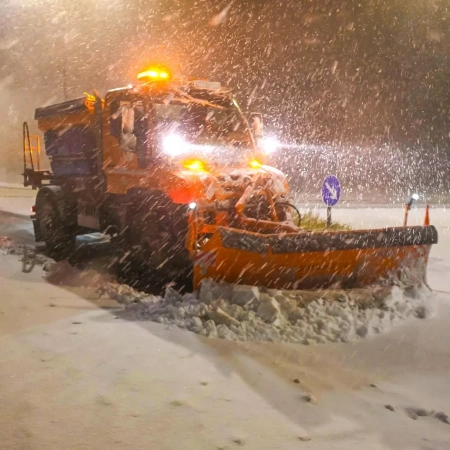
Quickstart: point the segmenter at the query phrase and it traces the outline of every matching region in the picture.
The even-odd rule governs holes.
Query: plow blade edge
[[[432,244],[437,243],[437,232],[434,226],[413,226],[366,230],[311,232],[276,234],[262,234],[227,228],[218,228],[200,250],[194,260],[194,283],[197,288],[203,279],[211,278],[217,281],[265,286],[269,288],[286,289],[307,289],[324,288],[337,285],[344,287],[363,286],[381,282],[386,284],[401,283],[405,286],[409,286],[426,283],[426,272],[429,252]]]

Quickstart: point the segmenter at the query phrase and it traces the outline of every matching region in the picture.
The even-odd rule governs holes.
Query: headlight
[[[162,138],[162,145],[164,153],[171,157],[175,157],[181,155],[187,151],[187,144],[185,140],[181,136],[177,135],[168,135]]]
[[[278,148],[279,144],[278,140],[274,137],[265,137],[261,139],[260,145],[262,150],[267,154],[271,154],[275,152]]]

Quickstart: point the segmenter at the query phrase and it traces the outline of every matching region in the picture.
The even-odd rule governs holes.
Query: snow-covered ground
[[[37,192],[30,189],[20,188],[15,185],[0,185],[0,211],[4,211],[20,215],[27,216],[31,215],[31,206],[33,206],[36,193]]]
[[[175,327],[148,321],[135,321],[96,288],[81,288],[74,280],[78,274],[69,271],[56,278],[61,285],[46,283],[42,266],[36,265],[26,274],[18,255],[0,255],[0,347],[0,449],[34,448],[39,449],[82,448],[229,449],[241,447],[251,449],[397,449],[448,450],[450,446],[450,427],[447,416],[450,412],[450,289],[450,219],[445,209],[431,210],[431,219],[440,232],[440,243],[433,249],[429,267],[429,283],[435,290],[436,315],[425,320],[408,320],[385,333],[348,343],[328,343],[310,346],[289,343],[239,342],[207,338]],[[336,209],[332,215],[338,220],[360,226],[375,227],[402,223],[401,209]],[[32,243],[32,231],[28,220],[0,213],[0,234],[10,236],[14,242]],[[20,213],[25,202],[8,198],[7,204],[13,212]],[[422,223],[422,211],[412,211],[411,223]]]

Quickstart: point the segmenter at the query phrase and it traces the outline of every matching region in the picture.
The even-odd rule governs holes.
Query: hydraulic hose
[[[276,205],[285,205],[290,207],[295,210],[298,216],[299,220],[298,226],[300,226],[302,217],[300,213],[300,212],[296,206],[288,202],[277,202]]]

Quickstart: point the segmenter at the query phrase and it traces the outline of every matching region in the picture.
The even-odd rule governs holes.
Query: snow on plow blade
[[[434,226],[413,226],[366,230],[310,232],[275,234],[260,234],[235,229],[218,227],[209,240],[201,248],[194,259],[194,284],[197,289],[202,279],[209,278],[226,282],[265,286],[269,288],[286,289],[306,289],[323,288],[338,284],[344,287],[364,286],[381,281],[388,284],[401,283],[408,287],[426,282],[426,272],[429,252],[432,244],[437,243],[437,232]]]

